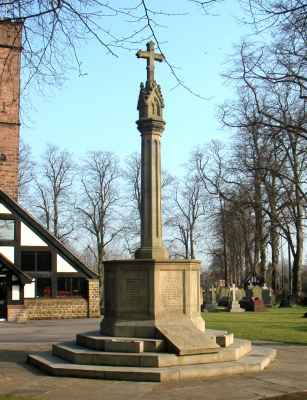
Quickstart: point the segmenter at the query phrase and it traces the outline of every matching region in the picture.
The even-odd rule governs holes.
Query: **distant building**
[[[0,189],[0,319],[6,319],[10,321],[32,319],[97,317],[100,315],[99,283],[98,276],[86,266],[76,257],[58,240],[45,229],[29,214]]]

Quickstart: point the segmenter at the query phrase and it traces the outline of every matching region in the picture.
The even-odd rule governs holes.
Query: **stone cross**
[[[141,86],[138,105],[139,115],[139,119],[137,122],[138,129],[141,133],[142,140],[141,157],[141,247],[136,250],[135,257],[139,259],[145,259],[164,260],[169,258],[168,253],[163,243],[162,236],[162,217],[161,194],[161,144],[160,139],[166,123],[162,119],[161,109],[163,106],[163,99],[161,90],[154,79],[154,61],[163,61],[163,55],[154,53],[154,42],[149,42],[147,45],[147,52],[139,50],[136,55],[139,58],[143,58],[147,59],[147,81],[145,87]],[[144,104],[139,108],[140,99]],[[149,113],[148,109],[152,110]],[[142,109],[144,106],[144,113]]]
[[[147,46],[147,51],[139,50],[135,55],[139,58],[143,58],[147,60],[147,83],[150,83],[154,81],[154,65],[155,61],[157,61],[161,62],[164,60],[164,56],[162,54],[156,53],[155,52],[155,42],[151,41],[147,43],[146,48]]]
[[[232,302],[235,303],[236,301],[236,286],[233,282],[231,289],[230,287],[230,292],[232,292]]]

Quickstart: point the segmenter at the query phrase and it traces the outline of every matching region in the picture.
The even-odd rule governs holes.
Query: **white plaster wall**
[[[33,281],[29,284],[25,284],[24,289],[24,298],[35,298],[35,279],[33,279]]]
[[[21,223],[21,246],[47,246],[47,244],[27,226],[22,222]]]
[[[19,301],[20,299],[20,286],[18,285],[12,285],[12,300],[15,301]]]
[[[0,205],[0,214],[11,214],[11,213],[1,202]]]
[[[57,272],[69,272],[67,273],[76,272],[74,273],[78,272],[65,260],[59,255],[57,253]]]
[[[14,253],[14,247],[12,246],[0,246],[0,252],[9,260],[10,260],[13,264],[15,260]]]

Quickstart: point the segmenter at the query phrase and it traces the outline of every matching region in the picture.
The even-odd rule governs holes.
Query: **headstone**
[[[264,305],[263,300],[258,298],[258,297],[252,299],[253,305],[253,311],[256,312],[262,312],[266,310],[266,306]]]
[[[228,309],[229,312],[243,312],[246,311],[242,308],[241,308],[239,303],[236,299],[236,293],[237,289],[235,285],[234,283],[230,289],[230,294],[231,300]]]
[[[246,288],[246,295],[245,297],[241,299],[240,303],[241,307],[245,309],[245,311],[261,312],[265,311],[266,307],[264,303],[262,293],[263,295],[263,288],[257,285],[255,286],[250,285],[250,286]]]
[[[229,293],[229,288],[223,287],[218,287],[216,290],[217,303],[219,307],[224,307],[228,308],[229,304],[230,304]]]
[[[253,286],[251,285],[246,288],[246,297],[249,298],[257,298],[262,299],[262,287],[258,286],[259,285]]]
[[[272,290],[265,285],[262,289],[262,298],[263,302],[266,307],[272,307],[273,303],[272,294]]]
[[[215,310],[217,308],[216,297],[216,290],[214,286],[212,285],[210,289],[206,291],[206,304],[205,306],[206,310],[211,311]]]

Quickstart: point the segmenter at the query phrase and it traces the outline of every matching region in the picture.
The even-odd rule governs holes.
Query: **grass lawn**
[[[281,342],[286,343],[307,345],[307,318],[303,318],[303,314],[307,312],[307,307],[293,306],[295,307],[281,309],[274,307],[263,312],[258,313],[252,312],[236,313],[232,313],[219,310],[215,312],[207,312],[203,314],[208,329],[226,330],[233,333],[237,337],[253,340],[259,340]]]

